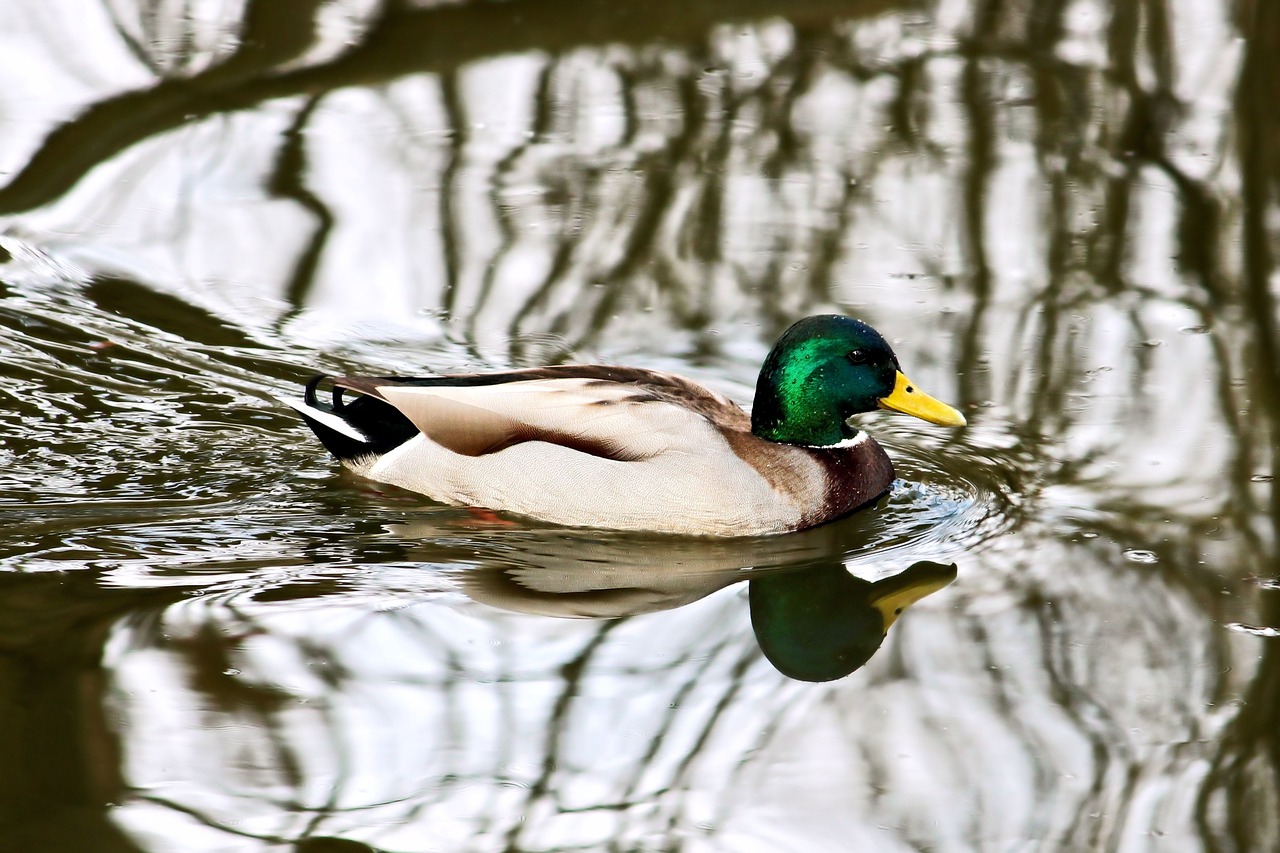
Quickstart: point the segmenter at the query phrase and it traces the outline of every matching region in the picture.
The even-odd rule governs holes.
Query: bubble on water
[[[1193,325],[1180,328],[1179,331],[1185,334],[1192,334],[1199,335],[1208,333],[1209,329],[1207,325],[1200,324],[1198,325]]]
[[[1228,623],[1226,626],[1228,630],[1249,635],[1270,638],[1280,637],[1280,628],[1261,626],[1252,626],[1241,623]]]
[[[1249,477],[1251,482],[1265,483],[1272,482],[1274,478],[1271,475],[1260,474]]]
[[[1151,564],[1157,562],[1157,557],[1155,553],[1149,550],[1137,549],[1129,549],[1124,552],[1125,559],[1131,562],[1146,564]]]

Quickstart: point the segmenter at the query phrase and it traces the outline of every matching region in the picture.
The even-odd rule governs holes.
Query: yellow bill
[[[946,426],[965,426],[967,422],[965,418],[959,411],[919,390],[900,370],[896,376],[895,388],[889,396],[879,399],[878,403],[881,408],[915,416],[931,423]]]
[[[897,575],[874,583],[869,603],[882,614],[886,632],[904,610],[921,599],[949,585],[957,577],[957,568],[954,564],[946,565],[924,561],[920,561]]]

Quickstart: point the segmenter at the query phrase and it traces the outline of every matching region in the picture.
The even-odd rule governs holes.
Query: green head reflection
[[[765,657],[783,674],[794,679],[813,682],[831,681],[848,675],[866,663],[882,643],[890,626],[908,606],[951,583],[957,576],[956,566],[920,561],[895,576],[872,582],[852,576],[841,563],[823,564],[798,571],[753,578],[749,584],[750,611],[753,629]]]

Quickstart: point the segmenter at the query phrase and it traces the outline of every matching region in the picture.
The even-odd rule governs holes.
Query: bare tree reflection
[[[872,315],[917,297],[909,285],[921,278],[952,310],[920,347],[961,370],[960,391],[973,416],[975,452],[990,452],[1020,502],[1018,541],[1024,547],[979,555],[995,589],[993,619],[963,613],[955,619],[967,643],[933,645],[976,674],[967,686],[993,714],[958,734],[937,737],[941,778],[949,763],[976,762],[984,737],[1027,759],[1025,809],[1000,824],[1000,780],[982,780],[964,838],[990,830],[1068,848],[1106,847],[1142,820],[1142,832],[1182,820],[1168,803],[1194,798],[1197,840],[1210,849],[1267,849],[1280,801],[1280,651],[1224,629],[1240,602],[1223,603],[1222,587],[1273,574],[1280,539],[1280,348],[1276,305],[1276,208],[1280,207],[1280,5],[1240,0],[1231,13],[1187,1],[977,0],[959,10],[918,10],[891,3],[460,4],[352,7],[351,39],[323,45],[320,0],[249,2],[229,46],[170,12],[180,5],[109,3],[120,42],[155,78],[154,86],[101,99],[54,129],[0,192],[0,211],[58,217],[58,203],[96,192],[94,210],[108,218],[125,204],[122,178],[99,187],[84,179],[97,170],[124,176],[140,142],[181,159],[175,131],[231,114],[271,128],[268,116],[288,115],[267,155],[262,194],[303,212],[307,226],[282,236],[266,224],[242,270],[278,241],[296,238],[289,274],[274,285],[289,309],[275,324],[284,331],[308,311],[325,309],[325,283],[349,274],[333,257],[355,241],[348,230],[378,206],[354,207],[340,190],[369,176],[324,165],[344,158],[322,126],[347,121],[338,100],[353,89],[396,122],[396,156],[381,159],[386,185],[408,184],[422,216],[376,225],[421,266],[409,300],[435,318],[478,363],[493,358],[482,339],[503,340],[502,360],[518,364],[565,358],[618,336],[687,333],[692,360],[717,355],[710,329],[746,320],[764,341],[801,311],[864,307]],[[775,689],[735,622],[715,625],[698,647],[645,670],[654,703],[638,721],[624,777],[593,800],[568,784],[588,762],[575,735],[600,684],[628,684],[635,672],[611,656],[635,626],[627,621],[594,626],[538,662],[509,649],[485,658],[429,622],[380,613],[419,658],[441,661],[439,670],[390,675],[385,681],[422,687],[437,725],[413,736],[469,746],[482,739],[468,716],[477,701],[498,733],[479,771],[450,753],[423,774],[397,778],[409,792],[352,805],[362,744],[347,741],[341,716],[360,704],[365,676],[339,641],[293,635],[255,608],[220,608],[179,640],[164,640],[156,626],[127,625],[138,643],[183,662],[183,689],[199,697],[204,727],[234,721],[262,734],[234,759],[242,788],[278,810],[269,830],[236,826],[217,810],[156,795],[138,795],[220,831],[284,844],[336,832],[356,812],[423,818],[471,785],[487,785],[473,825],[501,849],[552,849],[556,820],[607,813],[616,849],[677,846],[701,823],[728,822],[737,802],[716,789],[708,807],[688,793],[713,787],[779,793],[753,758],[804,740],[801,712],[868,721],[856,696]],[[859,782],[920,846],[937,846],[939,837],[900,794],[902,768],[855,731],[843,746],[861,762]],[[1242,64],[1222,93],[1234,100],[1230,118],[1206,132],[1191,62],[1243,39]],[[529,103],[499,133],[479,126],[500,86],[473,77],[497,57],[519,56]],[[247,673],[239,643],[260,641],[313,675],[313,693],[273,682],[279,670]],[[1154,673],[1183,688],[1151,717],[1125,681]],[[901,651],[893,666],[868,675],[869,695],[903,673],[924,673],[930,655]],[[1259,585],[1248,603],[1260,626],[1280,626],[1280,590]],[[1151,454],[1181,453],[1197,459],[1154,474]],[[872,254],[875,292],[852,284]],[[298,793],[317,775],[335,780],[320,795]],[[221,154],[253,156],[230,135]],[[1187,32],[1212,23],[1221,34],[1189,39]],[[1041,488],[1087,497],[1053,502]],[[866,252],[867,244],[895,244],[896,252]]]
[[[1280,121],[1273,107],[1273,94],[1280,83],[1280,61],[1273,46],[1280,37],[1280,10],[1272,4],[1243,1],[1238,9],[1240,31],[1249,35],[1236,97],[1243,261],[1238,295],[1232,292],[1230,302],[1239,301],[1245,319],[1235,331],[1239,374],[1232,370],[1222,395],[1229,419],[1241,429],[1238,444],[1240,458],[1232,473],[1233,523],[1247,545],[1241,549],[1239,570],[1264,578],[1275,574],[1275,543],[1280,542],[1280,370],[1280,347],[1277,343],[1277,307],[1273,284],[1276,273],[1274,218],[1280,206],[1280,159],[1274,142],[1280,138]],[[1214,850],[1261,849],[1274,842],[1280,827],[1274,817],[1280,804],[1280,655],[1274,642],[1266,644],[1237,714],[1225,731],[1198,800],[1198,817]],[[1280,590],[1273,585],[1259,592],[1258,616],[1266,625],[1280,625]],[[1242,404],[1232,387],[1244,381],[1257,415],[1237,419],[1234,408]],[[1255,503],[1256,481],[1265,481],[1261,502]]]

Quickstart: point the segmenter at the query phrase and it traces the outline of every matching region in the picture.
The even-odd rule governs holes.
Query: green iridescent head
[[[810,446],[830,446],[855,436],[858,431],[846,422],[851,416],[881,408],[906,413],[940,425],[961,426],[966,421],[958,411],[918,390],[902,373],[892,349],[876,330],[859,320],[836,315],[817,315],[798,321],[783,334],[767,357],[759,375],[752,415],[752,432],[771,441]]]

